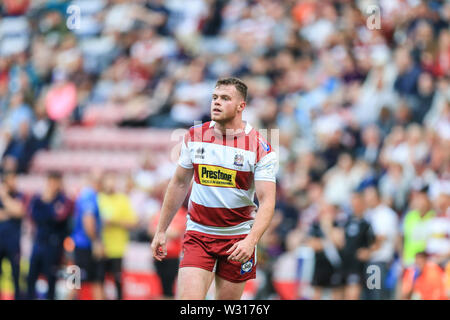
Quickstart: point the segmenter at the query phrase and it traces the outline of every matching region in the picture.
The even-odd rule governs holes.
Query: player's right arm
[[[166,232],[172,220],[186,198],[190,186],[194,171],[193,168],[188,169],[178,165],[174,175],[170,181],[164,198],[159,221],[151,246],[154,258],[160,261],[167,255],[166,247]]]
[[[166,232],[172,220],[184,201],[189,190],[194,172],[194,168],[190,151],[188,147],[191,137],[192,127],[190,131],[186,133],[181,144],[181,150],[177,168],[174,175],[170,181],[165,195],[158,224],[151,246],[154,258],[160,261],[167,255],[166,244]]]
[[[98,201],[87,197],[86,197],[80,201],[82,216],[82,222],[83,228],[87,236],[90,240],[92,244],[92,255],[98,259],[102,258],[104,253],[103,243],[102,245],[101,235],[97,233],[98,228],[97,223],[95,216],[95,205],[94,201]]]

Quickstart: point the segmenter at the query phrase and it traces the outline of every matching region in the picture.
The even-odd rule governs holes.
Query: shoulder
[[[117,194],[116,195],[116,200],[123,204],[124,202],[125,204],[129,202],[130,200],[129,196],[125,193],[119,193]]]
[[[83,203],[90,202],[94,202],[96,201],[98,196],[96,192],[93,189],[87,188],[81,191],[77,201]]]
[[[202,141],[202,138],[205,132],[209,130],[212,123],[212,121],[208,121],[208,122],[198,124],[190,127],[187,133],[185,134],[184,141],[186,143],[190,141]]]
[[[266,152],[271,152],[272,150],[271,146],[267,140],[262,133],[255,129],[252,129],[253,132],[254,130],[254,138],[258,143],[260,148],[261,148]]]
[[[114,198],[114,196],[110,196],[104,193],[100,192],[97,196],[98,202],[101,203],[99,202],[104,202]]]
[[[412,220],[417,216],[418,212],[415,210],[412,210],[408,211],[405,215],[403,219],[403,221],[407,221]]]
[[[265,136],[259,131],[254,128],[252,128],[249,133],[247,133],[248,138],[249,136],[250,144],[250,149],[254,152],[256,153],[256,162],[258,162],[262,159],[266,157],[268,155],[270,155],[270,157],[275,157],[276,155],[271,145],[267,140]]]
[[[371,229],[372,227],[370,222],[365,218],[361,219],[361,222],[360,222],[363,227],[363,228],[367,229]]]
[[[57,197],[58,200],[65,202],[70,200],[68,196],[63,192],[60,192]]]

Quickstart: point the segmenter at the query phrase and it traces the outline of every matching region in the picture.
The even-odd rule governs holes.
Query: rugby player
[[[188,213],[178,276],[177,299],[204,299],[214,279],[215,281],[215,299],[241,299],[246,281],[255,278],[257,261],[256,246],[273,217],[275,204],[277,159],[276,154],[266,140],[249,123],[242,121],[242,113],[246,107],[247,85],[237,78],[226,78],[218,80],[212,95],[211,108],[211,121],[191,127],[182,143],[177,169],[168,186],[161,210],[161,216],[151,246],[154,258],[160,261],[166,256],[166,233],[169,225],[188,193],[192,178],[194,178],[188,209]],[[255,192],[257,196],[259,207],[254,203]]]

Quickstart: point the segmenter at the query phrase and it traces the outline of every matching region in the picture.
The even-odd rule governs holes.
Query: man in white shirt
[[[398,232],[399,224],[398,217],[395,211],[380,201],[378,190],[373,186],[365,189],[364,194],[365,201],[368,207],[365,217],[370,223],[375,235],[375,241],[369,251],[369,259],[368,266],[377,266],[380,271],[380,288],[373,288],[375,289],[366,288],[366,295],[368,299],[378,300],[381,299],[389,299],[391,296],[391,288],[387,288],[386,279],[390,266],[393,261],[399,234]]]

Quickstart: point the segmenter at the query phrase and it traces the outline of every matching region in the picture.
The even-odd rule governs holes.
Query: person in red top
[[[416,256],[415,261],[415,265],[405,270],[402,283],[402,293],[403,299],[424,300],[447,300],[445,285],[445,277],[444,270],[439,265],[428,259],[428,255],[424,252],[419,252]]]
[[[166,259],[160,261],[155,259],[154,264],[162,285],[164,298],[168,300],[174,298],[174,287],[175,281],[178,271],[179,258],[182,249],[183,235],[185,231],[186,223],[187,208],[181,207],[178,211],[173,219],[166,233],[167,241],[166,245],[167,251]],[[149,233],[151,237],[154,237],[160,218],[160,211],[151,218],[149,226]]]
[[[256,245],[269,225],[274,213],[276,188],[277,155],[259,132],[242,120],[242,113],[246,106],[247,85],[237,78],[227,78],[218,80],[212,94],[211,109],[211,121],[191,127],[182,143],[177,169],[168,186],[161,211],[161,217],[151,246],[155,260],[163,260],[167,255],[167,229],[186,196],[192,183],[192,190],[189,201],[186,228],[178,277],[177,299],[204,300],[213,280],[215,279],[216,299],[240,299],[247,280],[256,278]],[[255,193],[258,197],[259,207],[254,203]]]

